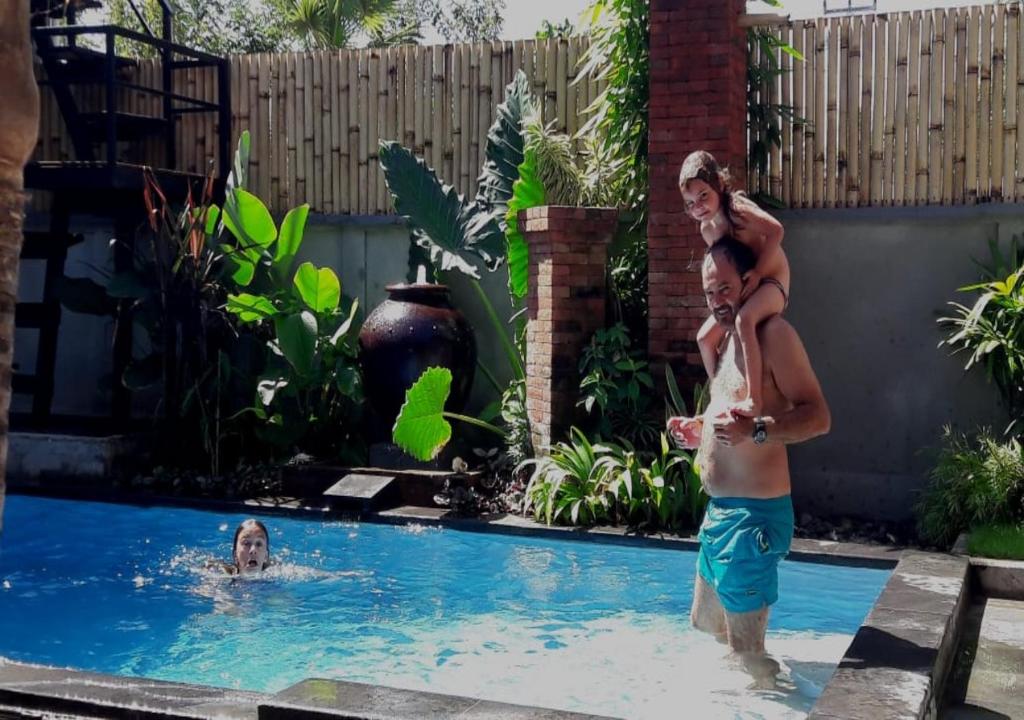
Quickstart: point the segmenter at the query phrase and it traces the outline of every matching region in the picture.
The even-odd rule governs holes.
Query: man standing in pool
[[[768,680],[778,666],[764,655],[764,642],[770,607],[778,598],[778,564],[788,552],[794,527],[786,444],[801,442],[829,432],[831,419],[829,410],[799,335],[785,319],[775,314],[757,328],[763,355],[763,416],[752,418],[731,414],[730,407],[747,395],[743,357],[734,327],[742,289],[742,275],[754,265],[755,257],[747,246],[727,236],[708,249],[702,265],[703,286],[709,310],[727,333],[719,346],[715,373],[710,382],[710,401],[702,419],[671,418],[668,430],[685,445],[692,447],[699,443],[698,460],[704,487],[710,498],[699,534],[700,548],[691,617],[693,626],[727,643],[758,680]]]

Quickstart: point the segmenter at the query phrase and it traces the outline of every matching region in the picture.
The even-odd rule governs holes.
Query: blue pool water
[[[727,662],[723,647],[688,626],[695,560],[694,552],[482,534],[425,526],[389,526],[269,517],[271,551],[278,564],[257,581],[234,581],[203,568],[207,559],[228,559],[234,528],[244,516],[185,509],[154,508],[9,496],[0,543],[0,657],[116,674],[275,692],[307,677],[326,677],[632,718],[674,717],[685,706],[690,717],[799,718],[807,713],[885,583],[890,571],[785,561],[780,572],[780,601],[772,611],[767,645],[784,670],[776,691],[748,691],[749,679]]]

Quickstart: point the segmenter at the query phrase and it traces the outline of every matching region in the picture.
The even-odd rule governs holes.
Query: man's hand
[[[667,429],[670,436],[684,449],[690,450],[698,448],[700,446],[703,423],[702,417],[688,417],[676,416],[669,418],[667,425]]]
[[[726,446],[735,446],[752,441],[753,433],[753,418],[737,415],[727,410],[712,418],[712,424],[715,440]]]

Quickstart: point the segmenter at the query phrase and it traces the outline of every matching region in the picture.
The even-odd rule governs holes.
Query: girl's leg
[[[785,306],[785,300],[780,289],[771,284],[764,284],[752,293],[737,312],[736,327],[744,360],[745,374],[748,390],[747,399],[732,408],[737,414],[753,417],[759,416],[762,412],[763,398],[763,370],[761,350],[757,335],[757,327],[768,317],[781,313]]]
[[[710,314],[698,332],[697,341],[702,360],[709,379],[713,377],[716,369],[718,356],[717,349],[725,330],[718,324],[713,315]]]

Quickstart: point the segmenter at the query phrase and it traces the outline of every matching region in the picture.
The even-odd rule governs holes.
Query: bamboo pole
[[[337,209],[339,213],[349,214],[353,212],[352,193],[354,188],[351,183],[350,170],[352,159],[352,147],[350,137],[350,97],[351,93],[350,74],[351,51],[342,49],[339,53],[338,75],[339,79],[339,92],[336,105],[339,115],[339,154],[336,172],[340,189]]]
[[[815,139],[818,129],[815,123],[815,112],[817,107],[816,84],[816,68],[814,52],[816,48],[815,27],[813,21],[803,21],[804,31],[804,48],[805,60],[802,64],[805,88],[805,111],[807,119],[803,132],[804,140],[802,179],[804,184],[803,193],[803,207],[813,207],[814,189],[814,165],[815,153],[814,149]],[[773,102],[778,102],[778,95],[774,95]]]
[[[887,15],[886,28],[886,60],[885,65],[886,87],[886,99],[884,111],[884,126],[882,176],[882,204],[888,206],[893,205],[893,184],[895,141],[895,106],[898,98],[896,89],[897,65],[897,46],[898,14]]]
[[[298,129],[302,118],[300,113],[301,101],[298,91],[298,80],[297,53],[288,53],[286,57],[287,99],[285,110],[287,164],[288,168],[286,206],[291,207],[301,204],[299,199],[298,168],[299,144],[297,140],[299,133]]]
[[[869,205],[881,205],[883,201],[883,166],[884,154],[883,150],[885,129],[884,110],[886,94],[885,75],[887,57],[886,52],[886,39],[888,27],[888,19],[884,16],[880,16],[875,19],[874,48],[874,68],[873,99],[870,150],[870,186]]]
[[[468,194],[471,186],[471,148],[473,137],[473,131],[471,121],[473,110],[470,59],[469,47],[463,44],[456,47],[462,69],[462,77],[459,88],[460,107],[459,112],[461,132],[459,142],[460,148],[459,165],[459,191],[464,194]]]
[[[260,196],[273,206],[271,190],[275,149],[272,143],[271,70],[274,55],[267,53],[259,55],[258,81],[260,110],[259,121],[259,130],[261,147],[260,154],[264,157],[262,176],[259,184],[261,191]],[[212,143],[210,148],[212,159],[217,160],[216,143]],[[211,83],[210,100],[214,101],[213,88],[214,84]],[[211,139],[216,137],[215,133]]]
[[[458,166],[454,164],[454,148],[452,130],[457,120],[454,116],[454,95],[458,93],[456,86],[451,82],[454,62],[454,53],[451,45],[447,45],[442,48],[442,88],[443,92],[442,103],[442,152],[445,182],[455,184],[455,172]]]
[[[943,205],[953,205],[954,134],[955,130],[955,63],[956,19],[955,12],[950,9],[942,13],[943,29],[945,44],[943,63],[943,87],[942,110],[943,121],[942,136],[942,178],[940,194],[940,200]]]
[[[978,148],[979,134],[978,129],[979,85],[979,31],[980,9],[972,6],[969,10],[967,33],[967,60],[965,94],[966,118],[965,145],[965,202],[975,203],[979,200],[978,187]]]
[[[364,144],[366,168],[366,187],[367,197],[366,214],[372,215],[377,214],[380,197],[379,186],[379,166],[377,162],[377,146],[379,141],[381,120],[380,87],[381,49],[370,49],[366,52],[368,57],[367,70],[367,88],[365,99],[367,106],[367,123]]]
[[[555,87],[557,95],[556,104],[559,121],[559,128],[561,132],[569,132],[569,127],[567,95],[568,53],[568,42],[563,38],[558,38],[556,46],[557,53]]]
[[[545,114],[545,122],[557,120],[556,127],[560,130],[562,126],[558,113],[557,96],[558,56],[558,40],[554,38],[549,38],[544,41],[546,58],[546,69],[544,98]]]
[[[273,54],[269,56],[270,90],[271,107],[269,116],[272,148],[270,175],[270,202],[274,210],[280,211],[284,206],[281,195],[281,170],[283,162],[280,139],[282,130],[281,113],[281,81],[280,77],[284,56],[280,54]]]
[[[479,82],[477,100],[478,115],[477,154],[477,161],[472,169],[475,178],[477,177],[480,169],[486,158],[486,147],[487,135],[491,122],[491,111],[493,107],[494,88],[490,85],[492,69],[491,54],[489,48],[489,43],[479,43],[475,47],[479,55],[480,68],[479,73]],[[474,195],[477,191],[477,183],[475,179],[470,190]]]
[[[415,80],[416,76],[415,53],[415,46],[403,46],[402,51],[404,61],[402,87],[402,104],[404,108],[403,116],[404,120],[400,128],[401,136],[396,139],[408,149],[414,150],[416,137],[415,132]]]
[[[850,39],[850,18],[840,18],[840,41],[839,70],[837,86],[838,121],[837,146],[838,152],[837,165],[838,171],[837,176],[836,201],[838,208],[847,206],[848,158],[848,141],[850,133],[848,129],[849,104],[847,90],[849,82],[848,78],[850,67],[849,49]]]
[[[826,144],[825,203],[826,207],[833,208],[837,206],[837,188],[839,173],[839,135],[837,131],[839,46],[840,46],[840,23],[834,19],[826,21],[828,31],[827,56],[827,95],[826,126],[827,140]]]
[[[806,73],[805,67],[806,63],[793,63],[793,80],[792,97],[794,118],[792,144],[792,156],[793,176],[791,188],[791,207],[803,207],[804,201],[804,189],[803,176],[804,160],[803,156],[805,147],[804,134],[806,129],[805,125],[804,84]],[[805,55],[804,32],[804,26],[802,21],[792,27],[792,46],[800,55]]]
[[[342,196],[345,183],[343,177],[341,149],[344,126],[342,122],[342,94],[341,89],[346,81],[342,66],[342,50],[332,50],[329,55],[331,80],[329,97],[330,133],[331,199],[331,212],[338,214],[342,213],[343,200]]]
[[[871,165],[872,118],[874,90],[873,81],[874,40],[873,42],[874,16],[866,14],[863,19],[861,54],[861,91],[858,101],[860,105],[859,112],[859,135],[858,139],[859,151],[859,175],[857,205],[869,205],[870,191]]]
[[[919,118],[917,126],[917,167],[915,187],[915,204],[920,205],[926,204],[928,199],[929,175],[928,165],[929,155],[931,95],[931,55],[933,44],[933,25],[931,12],[925,11],[921,17],[921,62],[919,88]]]
[[[929,22],[932,28],[931,57],[931,68],[928,76],[929,86],[928,160],[926,199],[929,204],[935,204],[941,201],[942,165],[942,139],[944,126],[942,89],[943,85],[943,68],[946,38],[944,34],[943,11],[933,10],[929,15]]]
[[[566,110],[566,129],[571,138],[575,136],[580,126],[579,120],[580,110],[578,106],[578,98],[576,81],[580,47],[580,37],[573,36],[568,39],[565,84]],[[574,139],[574,146],[578,152],[580,146],[579,141]]]
[[[850,19],[850,37],[848,55],[849,61],[848,84],[846,89],[847,110],[849,131],[847,143],[848,149],[848,168],[846,188],[846,203],[848,207],[855,207],[859,204],[860,188],[860,84],[862,69],[861,63],[863,20],[859,16]]]
[[[432,58],[431,85],[432,89],[430,102],[427,106],[430,112],[434,165],[445,178],[451,176],[444,173],[444,151],[445,127],[444,118],[449,111],[444,102],[444,90],[445,80],[444,69],[443,46],[435,45],[432,49]]]
[[[310,54],[312,65],[313,90],[311,104],[307,103],[309,110],[309,115],[306,132],[308,137],[312,138],[311,146],[313,150],[311,183],[307,182],[307,188],[310,192],[311,202],[311,209],[315,212],[324,212],[324,182],[322,123],[321,119],[323,82],[322,65],[323,51],[318,51]]]
[[[1018,138],[1015,168],[1014,195],[1015,200],[1024,199],[1024,57],[1018,57],[1016,80],[1016,107],[1017,111],[1015,123],[1018,130]],[[1024,52],[1024,13],[1018,13],[1017,31],[1016,35],[1019,55]]]
[[[1020,18],[1020,5],[1007,6],[1006,27],[1006,43],[1005,118],[1003,147],[1004,201],[1010,202],[1016,199],[1015,184],[1015,154],[1018,130],[1017,119],[1017,89],[1015,85],[1018,73],[1019,55],[1018,37]]]
[[[337,124],[339,120],[336,103],[338,94],[337,62],[338,50],[330,50],[323,54],[322,82],[323,82],[321,115],[323,128],[324,199],[323,212],[334,215],[340,205],[338,175],[338,159],[340,155],[340,129]]]
[[[388,204],[387,188],[379,162],[379,145],[382,139],[388,137],[389,107],[389,61],[390,49],[385,48],[378,51],[377,82],[376,92],[371,101],[377,104],[377,125],[371,139],[371,145],[369,155],[369,160],[373,173],[371,184],[376,190],[374,208],[374,214],[381,214],[387,212]]]
[[[781,124],[780,181],[780,198],[786,207],[792,207],[792,185],[794,176],[792,162],[793,122],[787,119],[782,119]],[[793,60],[789,54],[783,53],[780,59],[781,80],[780,97],[781,104],[785,106],[792,106],[793,67]],[[780,41],[786,44],[792,45],[792,27],[790,23],[779,28]]]
[[[451,182],[460,193],[464,193],[463,187],[464,163],[465,158],[463,145],[464,125],[463,115],[464,99],[463,55],[458,46],[454,46],[452,53],[452,130],[451,134],[452,144],[452,165]]]
[[[818,208],[823,207],[824,203],[825,142],[826,122],[825,117],[826,111],[825,74],[826,70],[825,51],[825,21],[819,18],[814,21],[815,27],[814,32],[815,42],[814,65],[815,102],[813,118],[814,128],[813,151],[813,191],[812,206]]]
[[[921,49],[920,45],[921,25],[921,14],[916,10],[912,15],[908,53],[908,86],[907,141],[907,168],[905,180],[905,204],[913,206],[916,202],[916,188],[918,164],[918,156],[917,147],[919,135],[920,87],[920,71]]]
[[[306,82],[306,55],[299,53],[295,58],[296,104],[295,112],[296,116],[295,134],[296,152],[296,194],[294,202],[300,204],[307,202],[309,193],[308,168],[305,136],[306,102],[306,95],[311,91]]]
[[[966,104],[965,89],[967,66],[967,10],[959,7],[955,11],[956,42],[955,57],[954,100],[954,151],[952,196],[954,204],[962,204],[966,201],[965,166]]]
[[[978,199],[986,201],[991,198],[991,126],[990,122],[992,109],[991,82],[992,78],[992,5],[986,5],[982,10],[981,35],[981,50],[979,60],[979,126],[978,149]]]
[[[1001,4],[994,7],[995,19],[993,32],[992,81],[993,86],[991,110],[991,157],[990,196],[993,201],[1001,201],[1003,197],[1003,166],[1004,114],[1005,96],[1004,92],[1005,50],[1004,34],[1005,30],[1005,6]]]
[[[770,147],[768,172],[769,186],[769,192],[772,197],[781,198],[782,193],[781,188],[781,148],[773,142]],[[780,104],[781,90],[780,84],[785,80],[780,76],[772,79],[769,88],[768,102],[774,105]],[[775,50],[774,58],[781,68],[781,56],[785,54]]]
[[[370,215],[373,195],[369,182],[369,148],[373,132],[370,122],[370,104],[369,100],[370,72],[370,57],[366,52],[355,53],[359,58],[357,107],[358,111],[359,140],[358,149],[358,210],[361,215]]]
[[[348,55],[348,126],[347,131],[349,155],[348,170],[348,202],[351,214],[360,214],[360,191],[359,162],[361,140],[360,136],[361,132],[361,118],[359,100],[360,70],[359,65],[362,54],[356,51],[351,51]]]
[[[470,64],[469,89],[467,100],[470,123],[467,127],[468,153],[467,183],[465,190],[466,197],[472,197],[475,193],[475,186],[477,174],[480,167],[481,148],[480,143],[480,97],[481,55],[478,50],[478,45],[466,45],[465,49]]]

